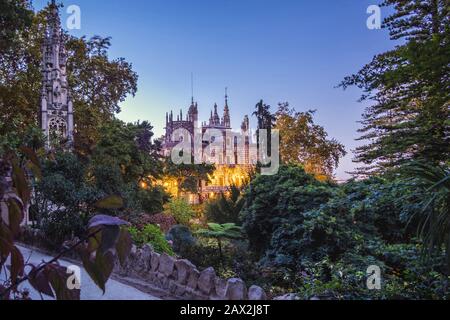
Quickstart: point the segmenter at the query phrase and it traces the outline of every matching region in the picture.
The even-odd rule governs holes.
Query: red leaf
[[[130,235],[127,229],[125,228],[121,228],[118,241],[117,240],[116,249],[120,263],[123,267],[126,261],[126,260],[130,253],[132,246],[132,240]]]
[[[26,178],[24,170],[19,166],[17,159],[12,161],[12,169],[13,167],[12,175],[13,183],[16,190],[23,203],[26,204],[29,202],[30,198],[30,190],[27,179]]]
[[[55,293],[57,300],[80,300],[80,290],[76,289],[69,289],[68,283],[69,273],[67,272],[67,268],[55,263],[50,265],[46,266],[46,270],[47,276],[52,287]]]
[[[15,283],[19,277],[23,276],[24,272],[24,259],[20,251],[17,247],[13,246],[11,252],[11,283]]]
[[[9,220],[9,227],[12,232],[13,236],[17,236],[20,232],[20,224],[22,223],[24,216],[22,208],[22,204],[16,199],[12,198],[10,198],[7,203],[8,204]]]
[[[50,286],[49,280],[47,276],[47,273],[43,270],[37,271],[36,273],[36,269],[34,266],[29,274],[29,282],[35,290],[46,295],[54,298],[54,295],[52,290]]]

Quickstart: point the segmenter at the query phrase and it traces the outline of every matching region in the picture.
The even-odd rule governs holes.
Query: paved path
[[[160,300],[158,298],[140,291],[133,287],[128,286],[112,279],[109,280],[106,285],[106,292],[104,296],[102,292],[95,284],[83,268],[81,268],[81,300]],[[53,258],[41,252],[18,246],[24,257],[25,261],[36,265],[44,261],[48,261]],[[31,286],[28,282],[24,282],[20,287],[21,289],[26,288],[30,290],[30,295],[33,300],[40,300],[41,298],[39,294]],[[66,266],[73,265],[73,263],[63,260],[59,260],[60,264]],[[0,281],[5,279],[5,274],[3,271],[0,275]],[[52,300],[52,298],[44,295],[44,300]]]

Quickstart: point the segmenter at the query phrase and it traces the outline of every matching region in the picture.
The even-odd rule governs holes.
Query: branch
[[[42,270],[49,265],[50,265],[58,261],[64,255],[72,251],[77,247],[89,239],[93,237],[103,229],[100,228],[86,237],[80,240],[71,246],[63,250],[56,256],[51,260],[43,264],[39,267],[34,270],[33,273],[36,274],[40,271]],[[9,286],[0,293],[0,297],[4,298],[10,291],[16,288],[17,288],[17,286],[26,281],[30,278],[30,274],[27,274],[27,275]]]

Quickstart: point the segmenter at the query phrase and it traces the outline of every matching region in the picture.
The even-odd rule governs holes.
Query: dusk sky
[[[299,111],[313,109],[317,110],[315,121],[325,127],[329,135],[344,144],[349,153],[336,172],[337,178],[344,179],[349,177],[345,172],[354,169],[352,149],[358,144],[355,140],[364,105],[357,102],[361,92],[357,87],[346,91],[335,87],[345,76],[356,72],[376,54],[393,48],[395,43],[389,40],[387,30],[369,30],[366,25],[368,5],[380,3],[378,0],[327,0],[321,1],[287,0],[64,0],[63,23],[69,16],[64,10],[71,4],[81,7],[81,30],[69,30],[70,34],[77,36],[88,35],[112,36],[111,58],[123,57],[133,64],[133,68],[139,75],[138,92],[135,98],[129,97],[123,104],[119,118],[125,121],[149,120],[154,125],[156,136],[162,135],[165,122],[165,113],[173,109],[177,114],[182,107],[185,115],[191,99],[191,73],[194,73],[194,95],[199,107],[201,121],[208,119],[211,108],[217,103],[221,112],[224,104],[224,90],[227,86],[233,127],[238,128],[245,114],[251,114],[256,103],[262,98],[275,112],[277,103],[287,101]],[[36,10],[41,9],[48,1],[36,0],[32,2]],[[383,18],[387,9],[382,8]]]

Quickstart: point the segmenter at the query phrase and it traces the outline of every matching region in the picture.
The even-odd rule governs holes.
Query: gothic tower
[[[62,32],[58,8],[54,0],[52,0],[48,17],[48,24],[43,45],[42,78],[43,79],[41,97],[41,127],[47,139],[46,144],[47,148],[50,148],[56,144],[66,140],[70,147],[73,143],[74,122],[73,119],[73,107],[67,81],[66,70],[67,54],[64,45],[64,36]]]

